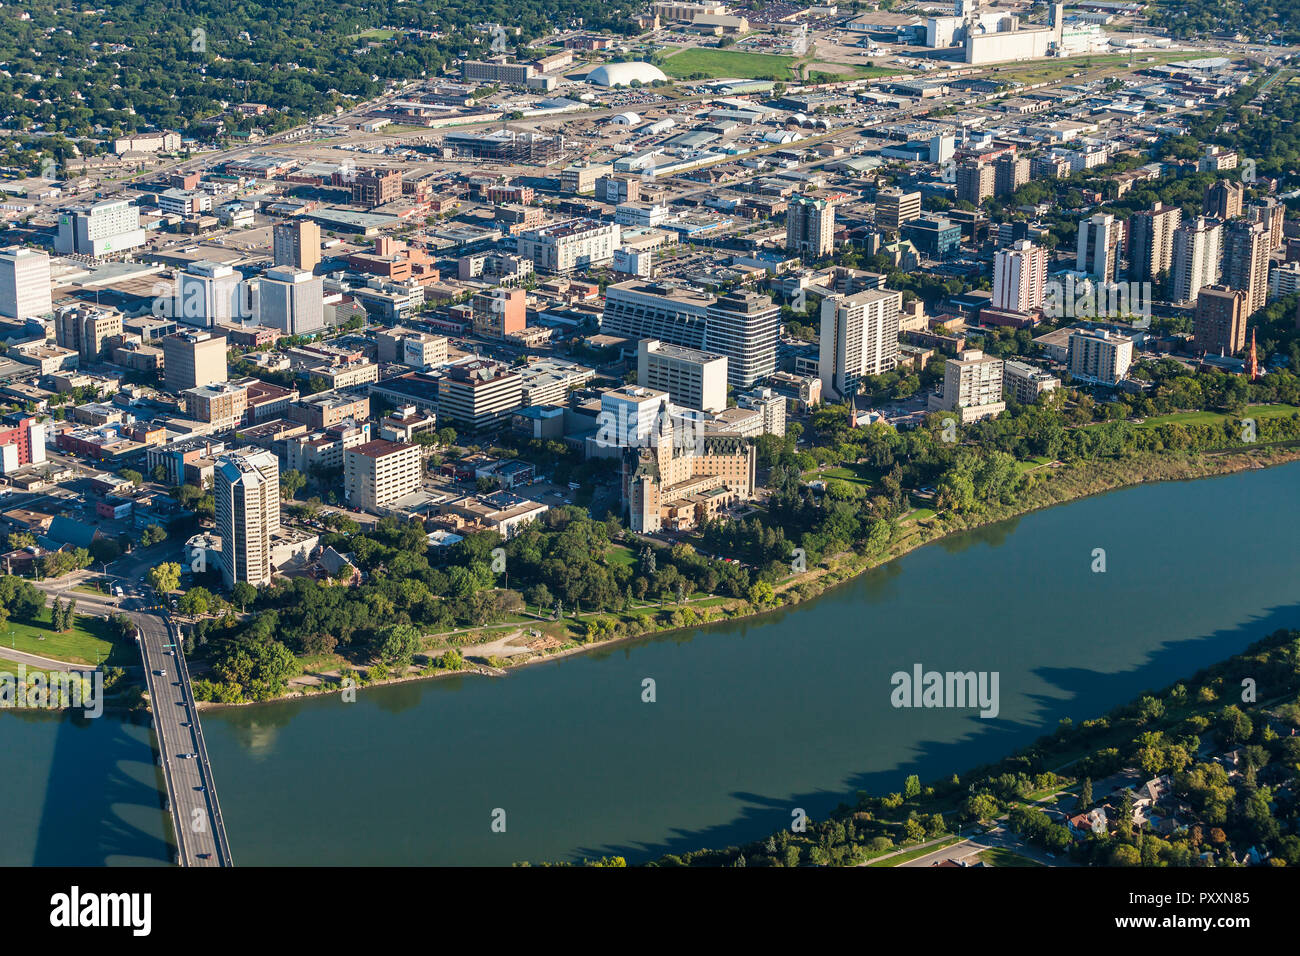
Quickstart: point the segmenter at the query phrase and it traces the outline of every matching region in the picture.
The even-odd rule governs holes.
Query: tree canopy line
[[[17,135],[7,140],[0,163],[39,171],[43,154],[62,162],[76,155],[112,151],[112,138],[151,128],[167,128],[204,138],[212,131],[201,122],[221,113],[228,132],[259,127],[273,133],[383,91],[386,81],[436,76],[457,55],[482,56],[489,50],[493,37],[473,26],[496,22],[506,26],[511,47],[548,34],[553,25],[581,17],[588,28],[628,32],[636,5],[626,0],[510,0],[438,0],[432,3],[295,0],[230,4],[216,0],[188,3],[182,12],[164,0],[104,0],[94,14],[49,0],[0,8],[0,115]],[[223,103],[264,102],[273,112],[258,117],[224,113]]]

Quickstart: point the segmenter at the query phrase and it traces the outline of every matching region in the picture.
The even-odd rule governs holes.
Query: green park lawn
[[[1195,411],[1183,412],[1149,418],[1136,427],[1142,428],[1152,428],[1160,425],[1174,423],[1189,425],[1220,423],[1230,418],[1264,418],[1287,417],[1300,411],[1296,406],[1276,404],[1278,405],[1251,405],[1239,416],[1230,416],[1223,413],[1208,411]]]
[[[796,59],[791,56],[749,53],[740,51],[696,48],[690,48],[667,59],[663,65],[664,72],[671,76],[684,77],[704,73],[710,78],[768,79],[778,81],[789,80]]]
[[[606,559],[609,565],[614,567],[623,566],[632,566],[636,565],[638,561],[638,557],[631,549],[621,545],[612,545],[606,549]]]
[[[107,619],[77,614],[74,628],[67,633],[57,634],[44,623],[35,625],[11,620],[0,626],[0,650],[6,647],[70,663],[94,665],[98,662],[118,666],[138,664],[140,660],[129,643],[115,640],[111,625]]]
[[[1042,863],[1020,855],[1008,849],[999,847],[985,850],[978,854],[978,858],[987,864],[994,867],[1010,867],[1019,868],[1044,867]]]

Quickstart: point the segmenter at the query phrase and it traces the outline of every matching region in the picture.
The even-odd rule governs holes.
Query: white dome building
[[[644,62],[623,62],[606,64],[598,67],[587,76],[587,82],[607,87],[628,86],[635,80],[647,85],[657,80],[666,82],[668,78],[657,66]]]

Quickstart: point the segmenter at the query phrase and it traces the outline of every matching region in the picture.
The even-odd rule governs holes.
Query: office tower
[[[638,345],[638,367],[637,384],[666,392],[673,403],[694,409],[715,413],[725,410],[727,406],[727,373],[728,359],[724,356],[664,343],[653,339],[642,339]]]
[[[279,267],[267,271],[257,283],[259,322],[291,335],[305,335],[320,331],[325,327],[323,299],[323,279],[307,271],[300,271],[291,267]]]
[[[958,165],[956,172],[956,200],[964,200],[979,205],[985,199],[993,196],[995,191],[996,173],[992,165],[975,160],[969,160]]]
[[[71,207],[59,213],[55,249],[60,255],[77,254],[96,258],[127,252],[144,244],[146,240],[145,231],[139,226],[139,209],[125,200],[118,199]]]
[[[521,289],[498,288],[475,294],[471,300],[471,312],[475,332],[486,337],[501,338],[522,332],[526,329],[526,292]]]
[[[66,306],[59,309],[55,317],[56,343],[61,347],[76,350],[82,362],[93,363],[101,358],[106,348],[106,340],[112,336],[121,335],[123,330],[123,319],[121,314],[115,310],[84,305],[80,306]]]
[[[1132,362],[1133,339],[1103,330],[1077,330],[1071,332],[1068,342],[1067,366],[1072,376],[1084,381],[1110,385],[1116,384],[1126,378]]]
[[[1238,220],[1228,223],[1224,230],[1223,239],[1224,248],[1222,282],[1230,287],[1244,291],[1246,295],[1246,315],[1251,316],[1264,307],[1267,301],[1267,286],[1270,249],[1268,227],[1263,223]]]
[[[240,324],[250,312],[244,300],[246,292],[242,278],[231,266],[206,260],[190,262],[178,275],[173,317],[180,323],[202,328],[209,328],[218,324]]]
[[[695,289],[650,282],[638,279],[608,286],[601,324],[602,333],[636,339],[651,338],[667,343],[726,356],[729,383],[738,388],[746,388],[776,371],[776,352],[780,331],[780,310],[768,296],[750,292],[731,292],[719,299]]]
[[[1098,213],[1080,222],[1077,247],[1076,269],[1089,275],[1104,283],[1111,283],[1117,278],[1117,263],[1122,227],[1110,214]]]
[[[902,292],[876,288],[846,296],[833,296],[822,299],[819,372],[824,392],[832,399],[856,393],[861,378],[891,371],[897,364]]]
[[[378,512],[389,503],[419,490],[422,483],[422,456],[420,445],[387,441],[379,439],[344,450],[344,484],[346,499],[353,506],[371,512]]]
[[[1229,179],[1219,179],[1205,189],[1203,206],[1205,216],[1225,221],[1243,215],[1244,185],[1240,182]]]
[[[1244,349],[1246,340],[1247,296],[1245,292],[1222,285],[1205,286],[1198,292],[1194,321],[1194,347],[1196,352],[1232,356]]]
[[[672,415],[670,396],[666,390],[639,385],[627,385],[601,393],[601,409],[597,421],[597,443],[608,446],[629,447],[653,444],[653,439]]]
[[[1269,197],[1260,202],[1251,204],[1245,208],[1245,214],[1248,221],[1253,222],[1261,222],[1267,227],[1269,234],[1269,247],[1270,253],[1283,247],[1285,243],[1284,225],[1285,213],[1285,207],[1277,198]]]
[[[1013,153],[1005,153],[997,158],[993,164],[995,174],[993,196],[998,197],[1004,197],[1009,196],[1029,181],[1030,162],[1028,158],[1019,157]]]
[[[301,219],[285,222],[276,223],[273,228],[273,262],[275,266],[288,266],[300,271],[312,272],[321,259],[320,251],[321,245],[319,224],[311,220]]]
[[[704,350],[726,356],[728,382],[737,388],[747,388],[776,371],[776,352],[780,335],[780,309],[769,296],[750,291],[735,291],[723,295],[707,308]]]
[[[962,350],[956,357],[945,360],[943,389],[941,395],[931,395],[929,402],[930,410],[958,411],[962,424],[999,415],[1007,407],[1003,398],[1003,361],[977,350]]]
[[[834,205],[826,200],[800,196],[791,198],[787,211],[786,232],[786,250],[817,261],[832,254],[834,246]]]
[[[0,251],[0,317],[20,320],[49,314],[52,310],[50,267],[49,256],[44,252],[18,246],[11,246]]]
[[[178,393],[185,390],[228,381],[225,337],[202,331],[183,331],[163,338],[164,378],[167,389]]]
[[[875,215],[875,224],[878,228],[897,233],[902,224],[921,217],[921,195],[919,191],[906,192],[897,188],[886,188],[879,191],[876,198]]]
[[[1027,240],[1021,240],[1014,243],[1010,249],[1000,250],[995,254],[992,303],[993,308],[1018,312],[1025,312],[1043,307],[1048,258],[1046,250]]]
[[[1159,275],[1170,273],[1173,260],[1174,235],[1182,221],[1181,209],[1157,202],[1151,210],[1137,213],[1129,220],[1129,279],[1136,282],[1155,281]]]
[[[272,538],[280,529],[280,500],[278,459],[269,450],[220,456],[214,468],[214,489],[216,529],[222,540],[221,559],[223,577],[227,588],[241,581],[260,587],[271,583],[274,569],[272,565]]]
[[[502,364],[486,360],[475,360],[467,363],[450,366],[439,383],[438,404],[438,424],[449,424],[458,430],[476,431],[500,425],[507,420],[512,412],[522,406],[522,378]]]
[[[1175,230],[1173,258],[1173,286],[1170,293],[1171,302],[1193,302],[1202,287],[1219,283],[1220,276],[1220,255],[1222,232],[1222,223],[1202,217],[1196,220],[1182,224]]]

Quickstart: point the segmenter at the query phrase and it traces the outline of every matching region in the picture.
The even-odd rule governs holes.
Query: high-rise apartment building
[[[955,185],[954,198],[960,201],[972,202],[977,205],[985,199],[993,195],[996,176],[993,165],[978,158],[969,158],[953,166],[948,173]]]
[[[965,201],[978,205],[995,194],[996,172],[993,165],[977,160],[967,160],[956,167],[956,200]]]
[[[565,274],[578,270],[607,265],[613,261],[614,253],[621,241],[622,226],[591,219],[574,219],[550,224],[523,232],[517,238],[517,254],[533,261],[536,271]]]
[[[1253,222],[1261,222],[1267,227],[1269,234],[1269,248],[1271,252],[1283,247],[1285,243],[1284,225],[1285,213],[1285,205],[1274,197],[1268,197],[1263,200],[1246,207],[1245,214],[1248,221]]]
[[[272,538],[280,529],[279,465],[276,456],[268,451],[222,455],[214,466],[214,489],[216,529],[222,540],[221,559],[223,577],[227,588],[241,581],[260,587],[271,583],[274,569],[272,565]]]
[[[278,267],[267,271],[257,283],[257,314],[261,323],[280,330],[288,335],[309,335],[325,328],[323,278],[314,276],[311,272],[298,270],[292,267]]]
[[[1068,342],[1067,366],[1072,376],[1083,381],[1114,386],[1127,377],[1132,361],[1133,340],[1129,337],[1115,334],[1106,330],[1089,330],[1082,329],[1071,332]]]
[[[947,359],[944,365],[944,381],[941,393],[930,395],[929,409],[958,412],[962,424],[998,415],[1007,408],[1003,396],[1003,361],[977,350],[963,350],[954,358]]]
[[[1027,240],[1019,240],[1008,249],[999,250],[995,255],[992,302],[993,308],[1024,313],[1043,307],[1044,300],[1048,258],[1046,250]]]
[[[804,196],[796,196],[791,199],[787,209],[786,230],[786,250],[816,261],[831,255],[834,248],[834,204],[824,199],[816,199]]]
[[[1030,172],[1030,159],[1011,153],[1005,153],[992,162],[995,174],[994,197],[1007,197],[1029,182]]]
[[[344,485],[347,501],[352,505],[371,512],[378,512],[388,504],[420,489],[422,482],[422,469],[423,459],[419,445],[387,441],[379,439],[344,450]]]
[[[1116,222],[1112,214],[1098,213],[1079,223],[1076,263],[1076,269],[1104,283],[1114,282],[1117,276],[1118,253],[1121,246],[1122,225]]]
[[[49,314],[52,310],[50,260],[45,252],[19,246],[13,246],[0,250],[0,317],[20,320]]]
[[[1223,235],[1224,245],[1222,282],[1230,287],[1246,292],[1246,316],[1253,315],[1266,305],[1270,250],[1269,245],[1269,229],[1265,223],[1236,220],[1226,224]]]
[[[1244,186],[1241,182],[1226,178],[1217,180],[1205,189],[1203,207],[1205,216],[1225,221],[1239,217],[1243,214]]]
[[[1217,284],[1220,278],[1220,257],[1222,233],[1222,223],[1202,217],[1193,221],[1184,223],[1175,230],[1173,257],[1173,283],[1170,293],[1170,301],[1183,303],[1195,301],[1200,289],[1205,286]]]
[[[1247,297],[1245,292],[1222,285],[1205,286],[1198,292],[1194,321],[1194,349],[1201,353],[1234,356],[1245,348],[1246,339]]]
[[[225,337],[202,331],[183,331],[163,338],[164,379],[167,389],[178,393],[185,390],[228,381]]]
[[[312,272],[320,261],[321,237],[319,224],[306,218],[284,222],[276,223],[273,228],[273,262],[275,266],[286,266],[304,272]]]
[[[1174,235],[1182,221],[1181,209],[1158,202],[1150,210],[1134,214],[1129,221],[1128,279],[1136,282],[1155,281],[1159,275],[1169,275],[1173,261]]]
[[[886,289],[873,289],[845,296],[829,296],[822,300],[819,366],[819,376],[823,384],[823,391],[829,398],[840,398],[857,392],[860,378],[891,371],[897,364],[902,293]]]

